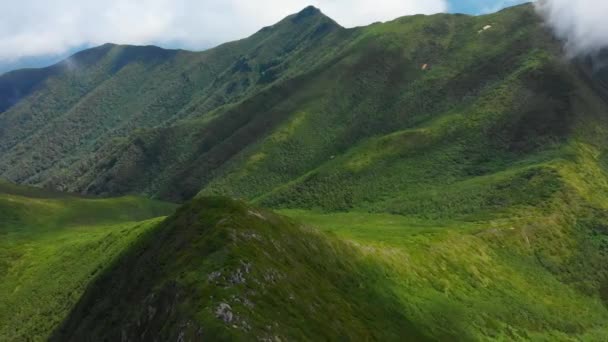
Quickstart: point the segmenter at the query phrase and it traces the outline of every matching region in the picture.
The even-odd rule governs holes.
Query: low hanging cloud
[[[226,41],[246,37],[264,26],[271,25],[288,15],[297,12],[308,5],[314,5],[343,25],[349,27],[369,24],[376,21],[385,21],[400,16],[419,13],[428,14],[447,11],[447,0],[257,0],[141,0],[135,1],[113,0],[93,0],[89,1],[75,0],[17,0],[19,1],[0,1],[0,61],[9,61],[25,57],[60,54],[78,47],[98,45],[108,42],[124,44],[159,44],[164,46],[194,49],[204,49]]]
[[[565,41],[567,51],[572,57],[582,55],[593,54],[604,48],[608,47],[608,24],[606,23],[608,12],[608,1],[604,0],[539,0],[536,4],[537,11],[543,16],[547,23],[555,32],[557,36]]]

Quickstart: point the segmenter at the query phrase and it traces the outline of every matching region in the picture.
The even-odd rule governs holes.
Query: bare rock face
[[[232,309],[230,305],[225,303],[220,303],[215,312],[217,318],[220,319],[226,323],[231,323],[233,320],[234,316],[232,312]]]

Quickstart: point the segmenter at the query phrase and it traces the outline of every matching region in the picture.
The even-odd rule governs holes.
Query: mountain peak
[[[299,12],[297,15],[308,16],[318,14],[322,14],[320,9],[314,6],[310,5],[309,5]]]
[[[296,23],[311,17],[326,17],[321,11],[320,9],[315,7],[311,5],[312,6],[308,6],[293,16],[292,20]]]
[[[271,26],[265,27],[260,30],[260,32],[267,32],[282,28],[288,27],[293,28],[292,25],[295,24],[300,27],[305,26],[312,26],[325,25],[325,27],[334,27],[332,28],[340,27],[340,25],[326,15],[318,8],[311,5],[306,7],[298,12],[288,16],[279,22]]]

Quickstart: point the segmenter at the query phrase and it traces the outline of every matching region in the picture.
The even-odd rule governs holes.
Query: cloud
[[[348,27],[369,24],[376,21],[383,21],[406,15],[418,13],[428,14],[447,11],[447,0],[213,0],[87,0],[17,0],[19,1],[0,1],[0,61],[10,61],[26,56],[61,54],[77,47],[98,45],[108,42],[127,44],[156,44],[194,49],[206,48],[227,41],[242,38],[253,33],[262,27],[273,24],[288,15],[297,12],[308,5],[315,5],[341,24]]]
[[[555,32],[559,38],[565,40],[568,53],[572,56],[591,54],[598,52],[600,49],[608,47],[608,24],[606,24],[606,16],[608,13],[608,1],[602,0],[539,0],[536,5],[537,11],[543,16],[547,23]]]

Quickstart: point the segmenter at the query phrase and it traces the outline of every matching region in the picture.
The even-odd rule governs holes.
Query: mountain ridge
[[[332,32],[332,28],[324,25],[330,20],[322,16],[313,16],[294,26],[290,20],[280,23],[277,31],[258,32],[247,40],[224,44],[215,49],[199,53],[164,50],[153,47],[131,47],[107,45],[81,53],[86,56],[91,55],[98,58],[103,55],[108,66],[99,71],[95,71],[99,76],[90,85],[82,84],[84,92],[75,95],[75,100],[83,96],[83,102],[69,102],[42,109],[36,124],[31,118],[24,123],[17,123],[21,131],[30,124],[30,129],[22,134],[9,127],[17,125],[8,120],[19,120],[31,116],[32,108],[24,108],[24,104],[1,115],[2,125],[9,134],[4,134],[4,140],[14,140],[4,145],[5,159],[12,158],[6,153],[10,150],[19,155],[19,160],[6,161],[7,164],[29,161],[38,164],[37,168],[63,168],[72,163],[66,158],[68,154],[82,156],[101,146],[97,145],[80,146],[80,141],[64,142],[65,136],[53,137],[54,132],[84,120],[93,122],[103,119],[97,127],[109,126],[110,130],[107,134],[95,127],[84,127],[84,133],[93,134],[90,138],[86,135],[79,138],[90,141],[97,136],[121,137],[134,130],[161,125],[173,117],[189,116],[193,111],[213,109],[243,96],[246,92],[253,91],[275,81],[282,71],[279,61],[272,61],[278,50],[286,59],[290,55],[297,56],[298,44],[309,44],[306,39],[316,40]],[[125,104],[118,93],[108,91],[118,82],[117,78],[141,78],[133,86],[139,87],[145,79],[141,72],[136,77],[134,73],[136,68],[153,70],[169,80],[174,88],[154,84],[150,78],[148,87],[159,87],[143,91],[141,96],[148,97],[155,91],[158,97],[150,103],[141,100],[139,104],[129,97]],[[48,161],[32,159],[34,155],[24,156],[23,148],[16,145],[24,139],[34,140],[27,144],[31,146],[40,146],[42,137],[46,139],[53,138],[63,146],[58,157]],[[184,65],[184,61],[193,65],[185,70],[197,70],[194,77],[185,71],[173,72],[171,76],[162,69],[170,70],[175,67],[166,62],[159,64],[150,59],[138,62],[137,53],[145,57],[151,54],[150,58],[158,58],[153,51],[171,55],[178,60],[176,66]],[[63,121],[59,119],[61,127],[46,131],[41,137],[37,132],[46,122],[45,116],[53,116],[62,112],[66,107],[72,107]],[[109,99],[116,99],[120,107],[126,105],[140,107],[140,112],[131,112],[128,116],[101,118],[110,114],[116,116],[113,108],[104,108]],[[246,60],[240,60],[238,56],[243,53],[238,50],[248,51],[251,58],[260,59],[259,71],[251,69]],[[36,183],[29,179],[35,172],[15,177],[5,173],[4,176],[14,181]],[[88,119],[78,106],[84,109],[92,107],[99,108],[103,111],[94,117],[87,113]],[[133,63],[122,71],[122,56],[128,56]],[[121,91],[127,94],[139,91],[133,87]],[[64,158],[66,165],[53,166],[60,158]],[[236,82],[232,78],[233,73],[241,73],[240,80]],[[209,59],[218,65],[216,70],[210,69],[213,64],[204,61]],[[55,101],[53,94],[46,94],[48,100]],[[154,77],[152,71],[147,71],[148,78]],[[300,35],[303,40],[292,39]],[[315,31],[318,26],[324,29],[320,31]],[[74,127],[77,133],[83,129]],[[302,31],[297,27],[308,27]],[[275,45],[274,41],[283,42]],[[309,63],[304,59],[301,63]],[[199,107],[208,109],[195,109]]]
[[[157,189],[152,188],[144,189],[139,188],[131,190],[130,189],[120,190],[121,187],[111,187],[116,190],[104,189],[103,180],[100,185],[98,180],[93,179],[97,178],[94,174],[92,180],[89,175],[83,175],[73,171],[75,170],[82,169],[91,169],[92,166],[99,163],[99,161],[96,162],[95,159],[99,160],[99,156],[102,156],[106,154],[112,159],[107,162],[111,166],[113,160],[116,155],[116,148],[120,145],[110,142],[106,142],[104,147],[100,146],[92,147],[98,152],[92,152],[93,160],[86,160],[90,158],[81,159],[81,161],[71,165],[67,164],[61,168],[67,167],[68,174],[68,178],[62,180],[62,178],[66,177],[65,172],[59,172],[58,167],[56,166],[43,166],[43,170],[47,168],[51,167],[38,176],[34,173],[25,177],[18,175],[23,172],[23,169],[27,170],[30,167],[20,167],[19,173],[13,174],[10,170],[6,170],[3,172],[4,176],[14,181],[39,184],[40,180],[45,179],[44,184],[48,186],[71,191],[90,191],[97,194],[116,194],[134,191],[137,192],[142,192],[152,195],[161,196],[167,196],[164,198],[175,200],[185,199],[181,196],[176,196],[169,194],[164,194]],[[365,41],[357,43],[357,37],[363,37],[365,30],[373,30],[376,25],[368,28],[359,28],[348,30],[339,28],[332,20],[321,14],[318,10],[312,9],[305,9],[301,14],[310,11],[315,15],[311,16],[304,16],[310,21],[312,17],[312,25],[318,28],[325,28],[327,23],[330,23],[333,28],[329,32],[325,32],[329,40],[321,49],[326,49],[332,45],[337,54],[325,52],[324,54],[329,58],[325,60],[317,58],[316,53],[307,52],[310,56],[311,61],[314,60],[307,69],[301,71],[286,77],[293,77],[300,73],[305,74],[324,64],[328,66],[343,57],[345,53],[349,55],[352,48],[346,44],[360,44],[358,45],[365,49],[370,48],[376,43],[369,41]],[[192,124],[204,126],[205,122],[228,110],[222,108],[222,101],[213,103],[207,97],[206,104],[200,105],[193,102],[185,107],[175,115],[173,119],[164,119],[165,124],[161,123],[161,126],[169,124],[164,128],[160,129],[165,132],[173,130],[181,130],[179,127],[179,121],[187,118],[190,114],[186,113],[203,112],[207,112],[206,116],[210,118],[196,121],[188,120],[184,121],[185,125],[190,125]],[[401,18],[386,24],[382,24],[383,27],[398,27],[401,25],[410,25],[406,23],[413,21],[426,22],[430,22],[434,21],[438,22],[442,19],[454,18],[447,21],[449,22],[469,20],[482,22],[486,21],[485,17],[472,18],[466,17],[460,18],[456,16],[444,15],[439,15],[437,16],[429,16],[431,17],[421,16],[409,17]],[[266,82],[271,81],[272,83],[276,75],[283,72],[294,73],[287,70],[298,70],[291,65],[283,63],[284,64],[274,65],[278,62],[272,62],[269,64],[262,64],[258,67],[260,74],[257,87],[261,90]],[[251,67],[246,59],[239,57],[233,66],[231,72],[225,74],[227,78],[224,84],[230,85],[224,89],[228,92],[235,91],[239,92],[240,85],[232,80],[236,72],[242,74],[250,74]],[[420,58],[419,56],[416,61],[410,61],[413,65],[409,65],[406,67],[411,69],[409,73],[413,75],[419,73],[413,71],[421,65],[425,63],[435,63],[439,57],[439,55],[433,56],[432,53],[433,49],[437,49],[438,45],[430,45],[424,48],[428,50],[427,56]],[[249,38],[254,40],[240,41],[223,45],[219,48],[225,49],[229,49],[236,44],[248,44],[247,42],[252,41],[250,42],[265,41],[267,35],[273,36],[273,33],[267,29],[264,29]],[[292,19],[296,18],[299,14],[294,14],[272,27],[290,26]],[[517,11],[524,13],[530,12],[530,6],[522,6],[511,9],[511,13]],[[186,198],[191,196],[192,193],[195,193],[202,184],[199,183],[199,185],[187,186],[191,188],[185,192],[190,194]],[[132,171],[113,168],[116,170],[101,171],[99,172],[107,173],[108,171],[112,173],[119,173],[123,172],[129,175]],[[126,160],[124,160],[132,164],[134,158],[141,158],[136,156],[125,156]],[[190,144],[196,145],[200,143],[194,141],[199,138],[195,138],[187,144]],[[423,33],[423,35],[432,35],[435,29]],[[257,90],[252,93],[243,96],[247,97],[255,96]],[[397,63],[397,56],[394,52],[393,55],[394,61],[390,63]],[[269,53],[272,55],[276,54],[276,49],[271,49]],[[376,49],[378,54],[385,48],[373,48]],[[35,161],[33,165],[40,165],[35,167],[41,168],[40,163]],[[288,52],[293,48],[288,45],[285,45]],[[280,78],[278,83],[274,87],[281,87],[281,82]],[[311,32],[313,39],[316,32],[314,28]],[[14,162],[9,162],[5,156],[5,164],[11,164]],[[20,159],[23,160],[23,152],[17,152],[21,155]],[[70,183],[79,185],[66,187]],[[343,42],[337,44],[335,43],[336,39]],[[124,138],[124,134],[120,133],[117,135]],[[247,82],[247,79],[241,79],[241,82]],[[185,165],[180,168],[192,168]],[[129,149],[138,148],[131,145]],[[155,182],[153,178],[147,183]],[[149,119],[146,119],[147,124],[150,125]],[[445,25],[440,29],[445,31]],[[217,83],[212,86],[217,89]],[[301,56],[297,52],[294,56]],[[161,175],[152,177],[166,177]],[[230,105],[238,105],[239,103],[229,104]],[[173,123],[178,124],[172,128]],[[442,32],[436,30],[436,34]],[[377,67],[373,65],[369,67],[371,68]],[[166,171],[167,167],[161,168]],[[258,53],[254,53],[254,58]],[[336,58],[333,62],[331,58]],[[419,51],[423,51],[422,49],[418,49]],[[382,61],[379,63],[387,63]],[[305,62],[297,62],[302,64]],[[258,84],[261,80],[262,84]],[[208,112],[210,108],[212,112]],[[130,154],[134,152],[126,152]],[[117,176],[112,176],[110,177],[114,178]],[[382,64],[377,65],[382,67]],[[440,25],[436,27],[442,27]],[[329,57],[335,55],[335,57]],[[386,54],[388,57],[390,54]],[[145,141],[145,138],[141,141]],[[213,82],[218,82],[217,80]],[[140,152],[135,152],[139,154]]]

